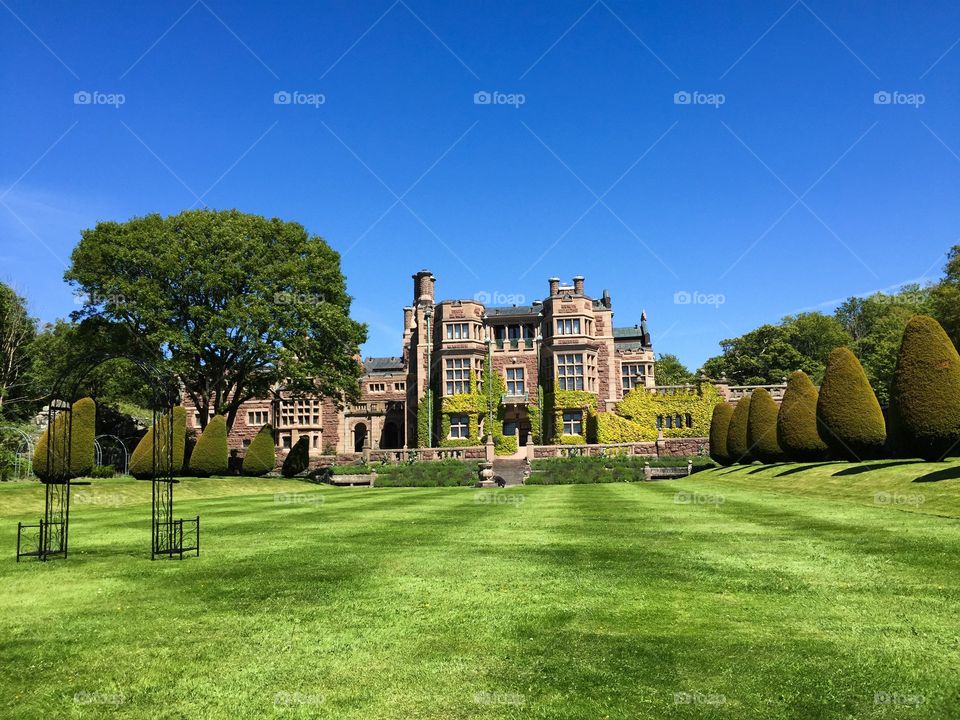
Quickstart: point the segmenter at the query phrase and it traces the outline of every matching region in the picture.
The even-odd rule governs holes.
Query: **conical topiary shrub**
[[[953,344],[939,323],[931,317],[918,315],[910,319],[904,331],[891,389],[891,417],[899,438],[907,452],[932,461],[940,461],[960,443],[960,358]]]
[[[784,454],[778,443],[777,436],[777,417],[779,408],[767,390],[762,388],[752,391],[748,419],[747,441],[753,455],[757,457],[761,462],[768,463],[778,462],[784,459]]]
[[[152,426],[141,439],[131,455],[128,472],[135,477],[143,479],[152,477],[154,470],[153,448],[157,429]],[[184,460],[186,425],[186,417],[185,408],[176,405],[173,409],[173,474],[177,474],[182,471]],[[158,417],[160,437],[165,437],[168,430],[168,417],[166,413]],[[159,460],[158,474],[162,476],[166,473],[166,453],[161,453]]]
[[[226,474],[228,470],[228,449],[226,419],[221,415],[216,415],[209,420],[206,427],[199,437],[189,460],[189,472],[199,477],[206,477]]]
[[[302,436],[289,452],[284,460],[281,471],[282,475],[288,478],[293,477],[307,470],[309,466],[309,440],[307,436]]]
[[[243,475],[250,476],[260,476],[265,475],[274,469],[276,461],[275,444],[272,425],[267,424],[262,427],[249,446],[243,459],[242,468]]]
[[[730,421],[734,408],[730,403],[724,402],[714,406],[711,422],[709,437],[710,455],[713,460],[721,465],[728,465],[733,462],[727,450],[727,440]]]
[[[824,459],[828,453],[828,447],[820,437],[817,427],[817,411],[818,391],[809,377],[802,371],[795,371],[789,377],[786,390],[782,399],[777,420],[777,434],[778,442],[786,457],[797,462],[806,462]]]
[[[52,426],[43,432],[35,447],[32,461],[33,471],[40,479],[49,479],[71,477],[81,477],[90,473],[95,463],[95,446],[96,402],[88,397],[76,401],[72,406],[70,429],[70,468],[66,469],[65,445],[67,426],[67,413],[59,413],[54,420]],[[47,449],[53,437],[49,469],[48,464]]]
[[[730,463],[750,464],[754,459],[750,451],[750,446],[748,442],[748,423],[750,404],[750,395],[740,398],[733,410],[728,428],[727,441],[727,453]]]
[[[877,398],[858,359],[848,348],[840,347],[831,352],[828,359],[817,405],[818,430],[821,438],[836,456],[856,461],[879,456],[882,451],[886,437],[885,421]]]

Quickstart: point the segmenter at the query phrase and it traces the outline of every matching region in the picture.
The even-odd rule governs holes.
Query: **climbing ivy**
[[[652,393],[642,386],[631,390],[617,406],[617,414],[641,426],[651,440],[657,437],[657,417],[680,416],[685,419],[686,414],[691,415],[692,427],[668,428],[664,425],[662,429],[664,437],[705,437],[709,435],[713,407],[723,401],[714,385],[705,381],[687,391],[674,394],[666,394]],[[652,435],[648,434],[652,428]]]

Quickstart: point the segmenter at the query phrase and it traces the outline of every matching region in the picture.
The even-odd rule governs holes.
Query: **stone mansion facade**
[[[645,314],[632,326],[614,327],[611,297],[605,289],[599,298],[586,295],[584,277],[576,276],[569,285],[550,277],[547,296],[528,305],[489,307],[474,299],[435,300],[435,275],[425,269],[413,275],[412,305],[403,308],[402,355],[395,357],[372,357],[364,359],[359,402],[338,407],[334,399],[294,397],[278,387],[272,397],[247,401],[238,413],[229,437],[230,448],[242,451],[266,422],[273,425],[279,451],[289,448],[302,437],[308,437],[312,455],[360,452],[364,450],[413,448],[424,443],[424,421],[429,426],[432,446],[469,442],[479,434],[466,413],[443,411],[451,397],[483,390],[488,368],[499,375],[499,396],[488,401],[497,406],[496,420],[503,435],[515,437],[518,446],[540,442],[534,417],[542,417],[542,438],[586,434],[586,417],[577,409],[545,414],[542,410],[543,395],[562,390],[587,394],[598,411],[613,410],[629,390],[640,386],[654,391],[654,355]],[[437,399],[425,420],[419,416],[428,387]],[[187,403],[187,427],[199,428],[198,412]],[[491,413],[479,420],[481,427]]]

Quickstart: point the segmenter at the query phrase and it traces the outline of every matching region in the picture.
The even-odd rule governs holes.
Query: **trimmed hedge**
[[[750,395],[741,398],[734,407],[728,428],[727,439],[727,453],[730,463],[750,464],[754,459],[750,451],[750,446],[748,440],[748,424],[750,404]]]
[[[748,443],[752,453],[763,463],[772,463],[782,461],[785,456],[777,440],[777,420],[779,408],[767,390],[763,388],[758,388],[752,392],[748,420]]]
[[[686,467],[689,462],[693,462],[694,472],[716,466],[711,460],[701,456],[685,457],[651,458],[635,456],[600,457],[599,456],[583,457],[549,458],[534,460],[532,464],[532,473],[525,483],[530,485],[589,484],[619,482],[636,482],[645,480],[644,467]]]
[[[727,440],[730,421],[735,407],[726,401],[715,406],[712,414],[709,438],[710,454],[712,459],[721,465],[728,465],[733,462],[727,450]]]
[[[878,400],[858,359],[848,348],[840,347],[830,353],[818,399],[817,408],[818,430],[821,438],[838,457],[855,461],[880,456],[886,439],[886,426]]]
[[[777,435],[779,444],[790,461],[806,462],[824,459],[827,455],[829,448],[820,437],[817,427],[817,411],[818,391],[809,377],[802,371],[795,371],[789,377],[777,419]]]
[[[137,478],[150,478],[153,474],[153,446],[156,429],[152,426],[139,442],[131,456],[129,464],[129,473]],[[179,474],[183,470],[186,439],[186,413],[182,406],[173,407],[173,474]],[[157,423],[160,427],[161,436],[168,431],[168,417],[165,413],[158,419]],[[162,474],[166,472],[165,463],[165,458],[160,458],[161,464],[159,469]]]
[[[226,419],[221,415],[215,415],[210,420],[198,439],[189,460],[189,472],[199,477],[207,477],[217,475],[223,475],[227,473],[229,464]]]
[[[242,474],[246,476],[262,476],[272,471],[276,463],[276,454],[273,428],[269,423],[262,427],[249,446],[242,462]]]
[[[940,461],[960,443],[960,356],[940,324],[931,317],[918,315],[910,319],[904,331],[891,389],[891,418],[906,452],[917,455],[928,461]]]
[[[281,472],[284,477],[291,478],[307,470],[309,466],[309,438],[303,435],[294,445],[286,456],[282,465]]]
[[[377,473],[374,483],[374,487],[440,487],[473,486],[478,482],[477,463],[449,459],[435,462],[421,462],[409,464],[386,465],[376,469]]]
[[[95,451],[96,404],[92,398],[87,397],[76,401],[72,406],[70,430],[70,468],[66,468],[66,459],[63,452],[65,446],[66,414],[61,412],[53,421],[52,428],[48,428],[40,437],[35,447],[32,460],[33,472],[41,479],[85,476],[91,472],[94,466]],[[54,439],[51,457],[50,472],[47,472],[47,450],[51,435]]]

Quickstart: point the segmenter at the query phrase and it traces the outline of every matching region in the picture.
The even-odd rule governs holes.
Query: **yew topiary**
[[[821,438],[838,457],[856,461],[879,456],[882,451],[886,437],[886,427],[882,411],[860,362],[848,348],[840,347],[832,351],[828,359],[817,405],[818,432]]]
[[[754,459],[750,451],[750,446],[748,440],[748,422],[751,399],[749,395],[741,398],[736,404],[731,416],[727,437],[727,454],[731,463],[750,464]]]
[[[940,461],[960,443],[960,356],[941,325],[931,317],[918,315],[910,319],[904,331],[891,389],[891,418],[906,452],[931,461]]]
[[[752,454],[764,463],[772,463],[781,461],[785,457],[777,439],[777,426],[778,406],[766,389],[759,388],[752,392],[747,424],[748,428],[747,439]]]
[[[67,413],[61,413],[56,416],[52,424],[40,437],[35,447],[32,462],[34,472],[40,479],[62,479],[66,477],[81,477],[90,473],[94,467],[95,451],[96,402],[88,396],[73,403],[70,421],[70,467],[66,468],[65,446],[67,427]],[[50,461],[48,468],[47,448],[53,437]]]
[[[733,461],[728,453],[727,442],[730,421],[735,407],[726,401],[715,406],[712,415],[709,437],[710,457],[720,465],[730,465]]]
[[[226,420],[222,415],[215,415],[210,420],[198,439],[189,461],[189,472],[199,477],[204,477],[227,474],[228,469],[228,450]]]
[[[151,427],[135,448],[129,463],[129,473],[137,478],[149,478],[153,476],[154,470],[154,444],[157,431],[156,427]],[[184,461],[186,430],[186,413],[183,407],[178,406],[173,408],[173,474],[182,472]],[[157,423],[161,437],[166,438],[168,430],[168,415],[164,414],[159,417]],[[158,469],[158,474],[162,476],[167,473],[166,462],[166,453],[161,453]]]
[[[309,465],[309,441],[307,436],[303,436],[294,445],[285,458],[282,467],[281,472],[283,476],[288,478],[296,476],[308,469]]]
[[[262,427],[249,446],[243,459],[242,468],[243,475],[250,476],[260,476],[265,475],[274,469],[276,461],[275,443],[272,426],[268,424]]]
[[[789,376],[786,390],[782,399],[777,419],[777,441],[788,459],[798,462],[813,461],[823,459],[827,456],[829,448],[822,440],[817,428],[817,411],[818,391],[809,377],[802,371],[795,371]]]

